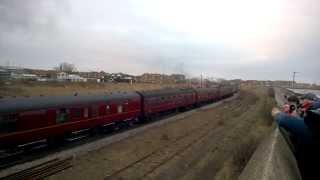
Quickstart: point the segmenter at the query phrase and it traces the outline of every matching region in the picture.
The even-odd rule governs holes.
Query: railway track
[[[23,149],[16,150],[11,152],[0,152],[0,171],[13,166],[40,158],[48,155],[53,154],[58,151],[61,151],[73,148],[88,143],[93,142],[97,140],[105,138],[128,131],[132,129],[138,128],[160,120],[166,118],[176,115],[174,112],[170,114],[164,114],[163,116],[156,118],[152,121],[142,124],[136,124],[128,126],[122,126],[122,128],[115,129],[114,131],[107,130],[103,131],[95,136],[90,136],[89,134],[83,135],[77,137],[67,138],[59,144],[59,147],[51,147],[46,144],[42,144],[39,146],[35,146],[31,147],[26,151]]]
[[[25,179],[23,180],[31,179],[33,180],[44,179],[44,178],[57,173],[61,171],[69,168],[72,167],[72,157],[64,159],[61,160],[59,159],[54,159],[43,163],[24,170],[10,175],[2,178],[0,178],[0,180],[18,180]]]
[[[159,149],[158,149],[144,156],[128,165],[114,172],[104,179],[108,180],[111,179],[115,179],[117,176],[118,175],[123,172],[130,168],[131,168],[152,156],[158,154],[164,149],[169,148],[167,147],[172,146],[172,144],[168,144]],[[173,144],[177,145],[179,141],[183,141],[182,140],[187,138],[190,137],[191,134],[195,132],[193,131],[194,132],[189,132],[180,136],[172,142]],[[199,128],[198,128],[194,131],[199,131],[203,130],[203,128],[209,124],[206,123],[203,127]]]
[[[130,179],[148,179],[149,175],[153,173],[170,161],[175,158],[178,158],[187,151],[196,147],[205,147],[204,143],[208,143],[211,141],[229,139],[228,135],[227,137],[228,132],[223,132],[226,127],[219,127],[212,131],[212,128],[217,125],[213,124],[210,125],[206,123],[200,127],[185,134],[183,138],[178,138],[171,144],[160,149],[156,150],[156,153],[152,153],[134,162],[126,167],[115,172],[107,177],[105,179],[120,179],[123,177],[127,177],[128,173],[133,172],[138,172],[144,171],[140,174],[136,173],[132,173],[132,176],[130,176]],[[247,106],[241,107],[234,106],[229,108],[235,108],[235,111],[240,112],[248,112]],[[216,143],[206,151],[212,151],[217,149],[220,143]],[[237,126],[243,126],[240,124],[236,124],[236,127],[233,123],[229,122],[227,126],[231,126],[236,129]],[[200,148],[199,151],[203,151]],[[185,163],[187,164],[191,162]]]
[[[0,156],[0,170],[11,166],[15,165],[16,163],[21,161],[21,156],[23,152],[8,153],[2,152]]]
[[[202,141],[206,138],[211,134],[218,137],[222,137],[221,128],[213,132],[210,128],[216,127],[208,122],[207,122],[198,127],[193,129],[182,135],[178,137],[173,141],[171,143],[161,147],[142,157],[122,168],[115,171],[106,177],[105,176],[105,180],[121,179],[121,178],[126,176],[123,174],[134,172],[142,172],[140,173],[131,173],[135,175],[129,178],[140,180],[148,177],[148,175],[152,173],[166,163],[180,154]],[[241,112],[239,111],[246,111],[245,107],[240,108],[236,105],[229,108],[239,108],[235,111]]]

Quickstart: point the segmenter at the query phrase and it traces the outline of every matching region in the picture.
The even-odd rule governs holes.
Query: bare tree
[[[76,70],[76,69],[75,65],[70,63],[64,62],[61,63],[56,67],[53,68],[58,71],[69,72],[69,73],[71,72],[75,72]]]

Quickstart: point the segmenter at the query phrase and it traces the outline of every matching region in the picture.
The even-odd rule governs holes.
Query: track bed
[[[50,177],[49,179],[130,179],[213,179],[235,179],[238,175],[262,138],[272,130],[272,122],[269,113],[270,109],[274,104],[274,99],[268,96],[266,90],[262,89],[240,91],[240,95],[234,100],[222,104],[218,107],[200,110],[189,116],[174,122],[169,123],[159,127],[151,129],[137,135],[110,145],[77,158],[73,160],[73,168]]]
[[[105,144],[97,141],[99,148],[81,146],[69,152],[62,152],[63,156],[72,156],[71,163],[72,167],[50,177],[49,179],[143,179],[236,179],[238,175],[250,157],[259,142],[272,128],[272,123],[269,111],[274,104],[274,99],[268,96],[266,89],[245,89],[240,92],[239,96],[230,101],[227,101],[214,106],[207,106],[192,112],[183,113],[173,120],[164,120],[160,121],[162,125],[157,126],[153,125],[137,133],[132,133],[137,130],[127,132],[132,135],[121,138],[121,134],[117,137],[110,138],[110,140],[120,138],[118,141],[111,141]]]

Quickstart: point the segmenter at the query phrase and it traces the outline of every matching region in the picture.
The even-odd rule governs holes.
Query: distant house
[[[0,69],[0,80],[10,80],[11,78],[11,72],[8,71],[4,69]]]
[[[132,83],[136,81],[136,77],[134,76],[122,73],[113,73],[108,76],[108,80],[112,82],[125,82]]]
[[[0,79],[5,80],[20,80],[35,81],[39,79],[39,76],[32,71],[28,70],[30,69],[25,69],[20,67],[10,66],[0,66]]]
[[[292,85],[292,81],[273,81],[272,84],[274,86],[289,87],[293,86]]]
[[[57,80],[61,80],[62,81],[67,80],[68,76],[68,74],[64,72],[60,72],[58,73],[57,74]]]
[[[185,75],[181,74],[173,74],[169,76],[177,83],[181,83],[186,81],[186,79]]]
[[[18,73],[11,73],[11,77],[14,79],[19,80],[27,80],[36,81],[38,78],[38,76],[34,74]]]
[[[138,77],[139,81],[139,82],[148,83],[179,83],[186,82],[186,80],[185,75],[181,74],[176,74],[168,75],[164,74],[150,73],[145,73]]]
[[[159,83],[163,81],[165,75],[152,73],[145,73],[143,74],[139,77],[139,81],[145,83]]]
[[[103,71],[97,72],[92,71],[90,72],[78,72],[78,74],[82,77],[87,79],[87,81],[96,82],[102,82],[106,81],[107,78],[106,78],[108,74]]]
[[[61,72],[57,73],[57,80],[60,81],[76,82],[87,82],[87,79],[75,74],[69,74],[65,72]]]
[[[87,79],[82,77],[78,75],[73,74],[69,74],[67,80],[73,82],[87,82]]]
[[[56,77],[57,71],[53,70],[49,70],[33,69],[25,69],[27,68],[23,69],[24,73],[30,74],[34,74],[38,76],[39,78],[44,79],[48,79],[46,80],[51,81],[55,79],[56,79]]]

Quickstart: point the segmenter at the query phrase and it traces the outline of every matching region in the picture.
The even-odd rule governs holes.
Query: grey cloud
[[[242,60],[256,56],[247,49],[240,47],[235,47],[219,42],[198,42],[186,33],[179,32],[169,27],[165,27],[155,21],[151,21],[146,15],[136,14],[131,5],[134,1],[88,1],[68,0],[64,1],[56,0],[29,0],[23,3],[17,0],[1,0],[0,5],[0,64],[5,64],[8,60],[17,65],[40,68],[51,68],[62,61],[69,61],[76,64],[80,70],[124,71],[130,73],[139,74],[145,72],[163,72],[170,73],[181,71],[196,76],[202,73],[212,76],[252,79],[287,79],[293,71],[301,71],[299,78],[303,80],[319,82],[318,68],[320,67],[319,54],[320,48],[320,24],[318,20],[320,9],[316,0],[310,0],[311,5],[296,0],[295,4],[304,4],[301,8],[297,6],[298,19],[290,19],[297,29],[287,29],[279,34],[279,38],[270,43],[270,49],[274,49],[273,45],[279,47],[274,54],[268,57],[268,61],[257,62],[242,64]]]

